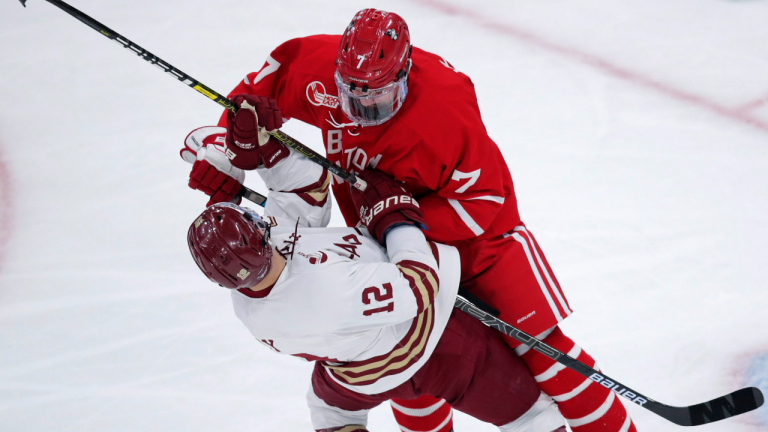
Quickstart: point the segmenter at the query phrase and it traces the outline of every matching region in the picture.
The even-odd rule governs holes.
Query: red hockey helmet
[[[256,285],[264,279],[271,268],[272,248],[269,239],[269,224],[251,209],[240,207],[231,203],[221,203],[208,207],[193,223],[188,230],[188,245],[191,253],[201,271],[213,282],[230,289],[252,287]]]
[[[407,78],[411,63],[410,56],[412,50],[409,31],[406,22],[397,14],[374,9],[364,9],[357,13],[342,36],[337,56],[337,68],[335,79],[338,88],[342,110],[351,119],[364,126],[378,125],[390,119],[400,108],[407,93]]]

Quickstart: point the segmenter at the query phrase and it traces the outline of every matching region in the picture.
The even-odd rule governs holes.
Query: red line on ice
[[[747,103],[743,105],[739,108],[739,111],[746,112],[751,111],[760,107],[763,105],[768,104],[768,95],[767,95],[755,100]]]
[[[719,103],[664,83],[612,63],[595,55],[550,40],[531,32],[507,23],[497,22],[478,14],[471,10],[447,4],[434,0],[411,0],[412,2],[433,8],[450,15],[454,15],[469,19],[483,27],[497,31],[525,43],[562,56],[576,62],[590,66],[606,74],[658,92],[679,101],[685,102],[708,110],[729,119],[750,125],[768,133],[768,122],[759,119],[749,115],[744,109],[727,107]]]
[[[0,269],[2,266],[4,257],[6,256],[7,246],[10,239],[11,233],[13,214],[13,206],[11,180],[10,174],[4,159],[2,152],[0,147]]]

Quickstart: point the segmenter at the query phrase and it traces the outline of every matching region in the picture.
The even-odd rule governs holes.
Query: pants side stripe
[[[512,237],[521,244],[523,248],[535,277],[541,288],[549,305],[559,322],[564,319],[560,313],[558,308],[555,304],[546,285],[542,279],[535,262],[534,262],[528,243],[519,233],[515,232]]]
[[[555,284],[548,270],[540,256],[537,246],[533,237],[527,230],[524,226],[520,226],[516,228],[515,227],[515,231],[522,231],[529,237],[534,254],[544,274],[560,304],[561,307],[566,314],[570,311],[567,304],[562,296],[559,288],[557,284]]]

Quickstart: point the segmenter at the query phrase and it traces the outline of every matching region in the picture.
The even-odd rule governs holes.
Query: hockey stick
[[[79,10],[60,0],[45,0],[64,11],[101,34],[133,52],[148,62],[154,65],[183,83],[209,98],[233,113],[238,110],[232,101],[206,86],[185,73],[92,18]],[[335,175],[348,182],[357,189],[364,190],[366,186],[366,182],[333,163],[321,155],[279,130],[269,133],[284,145],[297,151]],[[21,4],[25,7],[27,0],[20,0]]]
[[[562,364],[630,401],[656,414],[669,421],[681,426],[696,426],[711,423],[752,411],[762,406],[764,402],[763,394],[758,388],[750,387],[742,389],[704,403],[683,407],[675,407],[660,403],[632,389],[586,365],[560,351],[555,349],[488,313],[461,297],[457,296],[454,306],[480,321],[487,326],[497,330],[511,337],[525,345]]]
[[[267,199],[267,197],[260,194],[250,189],[243,185],[242,185],[240,190],[237,195],[242,197],[262,207],[265,207]]]

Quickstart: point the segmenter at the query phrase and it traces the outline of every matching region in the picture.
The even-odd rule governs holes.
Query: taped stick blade
[[[20,0],[21,4],[25,7],[26,7],[26,1],[28,0]]]
[[[690,423],[683,426],[696,426],[714,422],[746,413],[761,407],[764,403],[764,397],[761,391],[757,388],[753,387],[748,387],[712,400],[708,402],[688,407]]]

